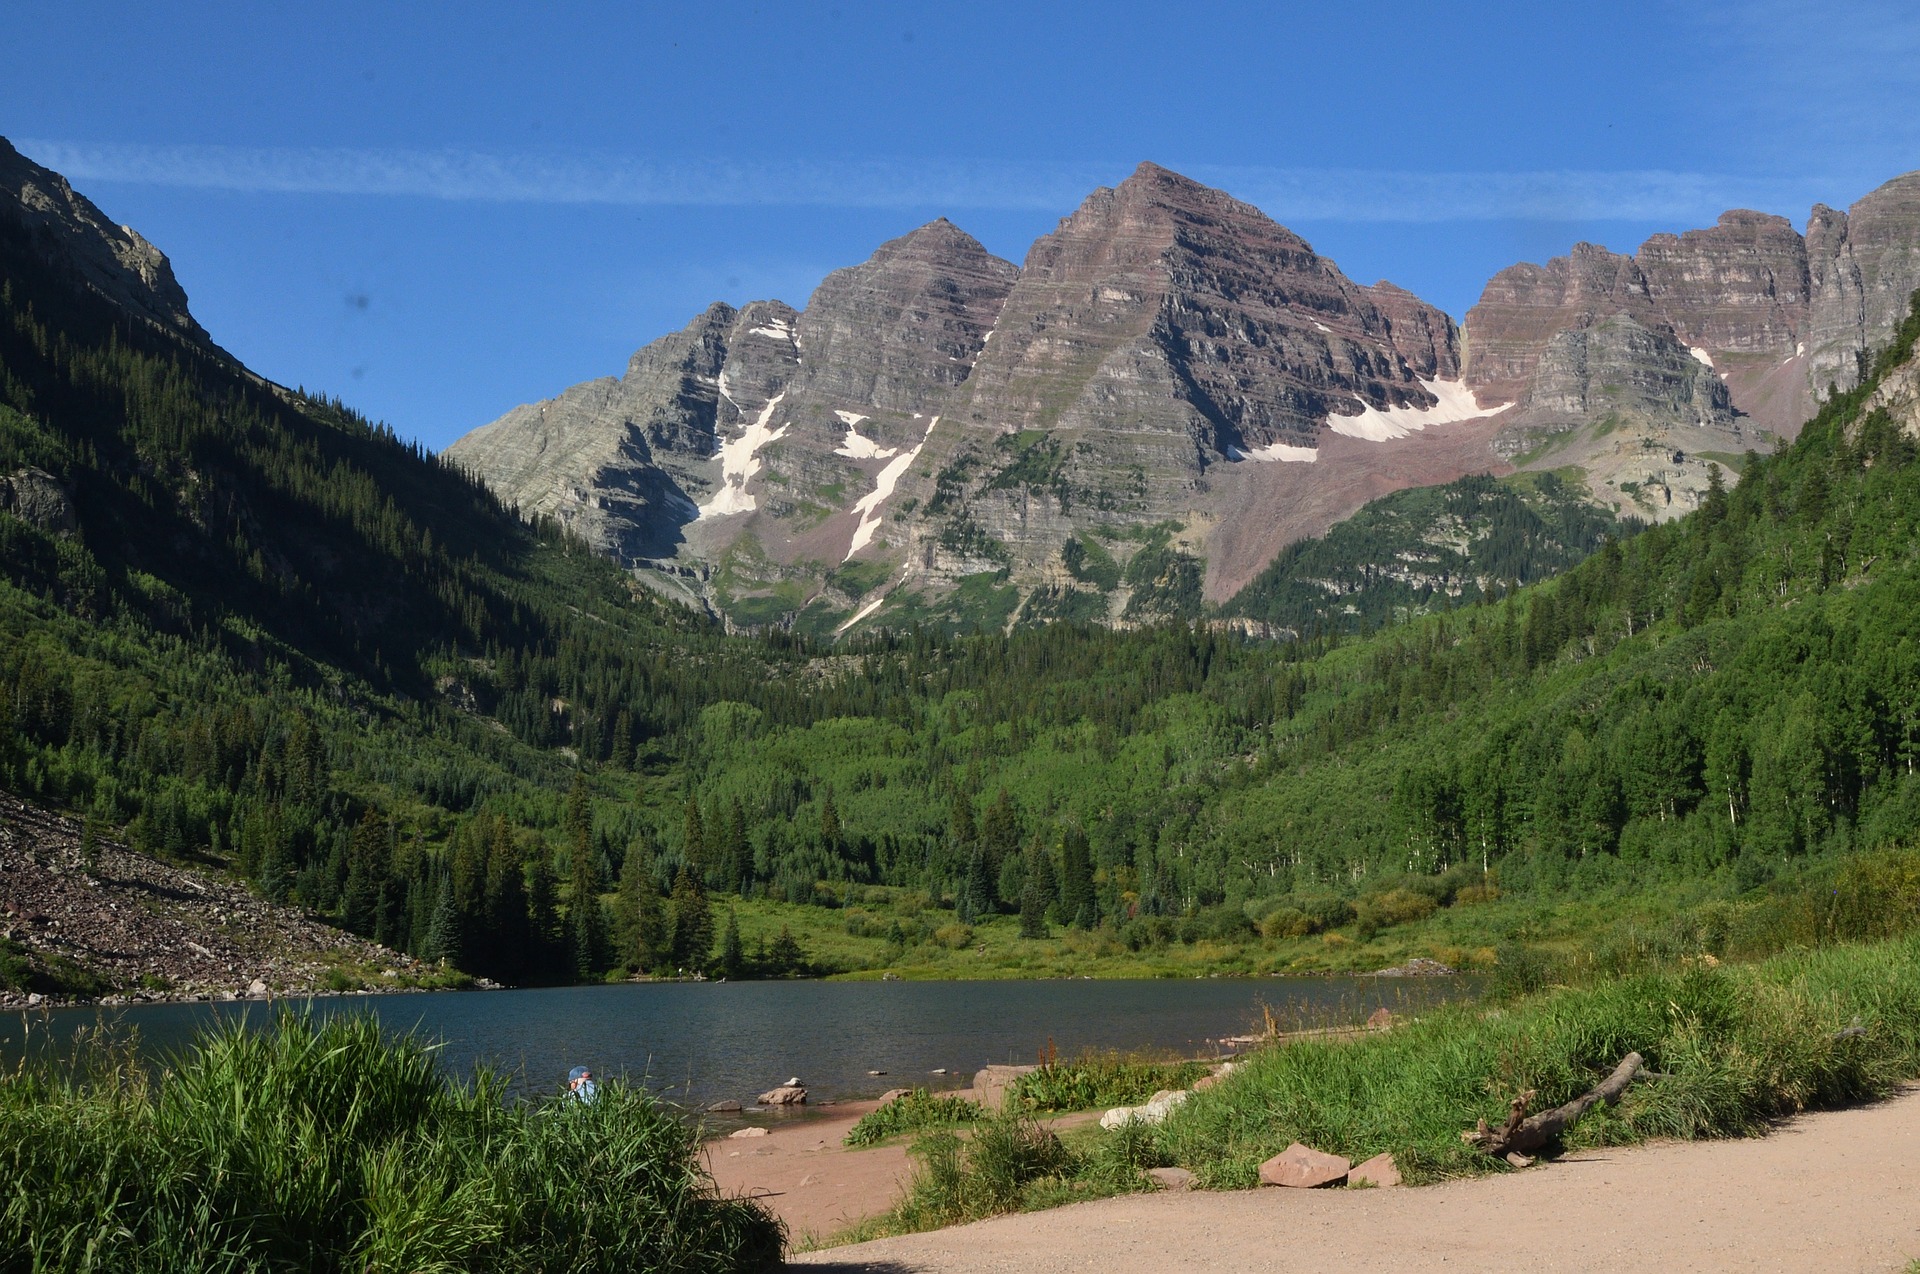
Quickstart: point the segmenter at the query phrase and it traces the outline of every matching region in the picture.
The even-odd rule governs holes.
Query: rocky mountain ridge
[[[1890,181],[1843,213],[1816,206],[1804,237],[1783,217],[1736,209],[1708,228],[1654,236],[1630,256],[1585,243],[1543,265],[1519,264],[1495,275],[1463,324],[1386,281],[1363,287],[1256,208],[1149,163],[1114,188],[1095,191],[1015,268],[942,219],[882,246],[868,262],[828,276],[802,311],[765,301],[736,313],[724,305],[638,353],[621,381],[596,381],[510,413],[449,449],[522,510],[558,516],[649,579],[744,625],[783,624],[827,634],[864,622],[1004,623],[1065,617],[1124,624],[1190,613],[1231,596],[1290,543],[1318,533],[1390,490],[1521,468],[1579,472],[1593,501],[1619,515],[1659,521],[1695,506],[1716,470],[1736,477],[1741,454],[1790,437],[1828,384],[1852,385],[1862,356],[1890,333],[1920,275],[1920,173]]]
[[[48,238],[47,256],[76,267],[88,288],[157,325],[212,348],[211,340],[189,311],[187,299],[165,254],[130,227],[116,224],[60,175],[22,156],[5,138],[0,138],[0,199],[5,199],[24,226]]]

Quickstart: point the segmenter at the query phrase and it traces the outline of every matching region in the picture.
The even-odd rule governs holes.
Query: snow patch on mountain
[[[764,463],[758,456],[759,449],[785,436],[790,422],[775,430],[767,426],[785,394],[784,390],[768,402],[751,425],[737,438],[723,442],[720,449],[722,465],[722,484],[709,501],[698,508],[700,519],[753,511],[757,506],[756,499],[747,489],[747,484],[761,469]]]
[[[1311,463],[1318,460],[1317,448],[1283,443],[1274,443],[1248,452],[1230,445],[1227,453],[1230,459],[1237,461],[1270,462],[1297,462]]]
[[[1689,347],[1689,352],[1694,359],[1709,368],[1713,368],[1714,364],[1710,353],[1705,349],[1698,347]]]
[[[930,419],[921,443],[890,461],[876,477],[874,489],[854,504],[853,511],[861,518],[843,561],[852,559],[855,554],[871,543],[880,523],[880,509],[893,492],[899,481],[917,458],[940,419],[937,414]]]
[[[1431,426],[1468,421],[1492,415],[1503,408],[1505,403],[1488,409],[1479,406],[1472,391],[1459,379],[1422,379],[1418,382],[1439,401],[1430,407],[1402,406],[1381,410],[1362,403],[1362,410],[1358,416],[1330,415],[1326,423],[1333,432],[1349,437],[1378,442],[1395,440]]]
[[[853,459],[886,459],[898,455],[898,448],[883,448],[874,440],[859,433],[857,426],[869,417],[850,411],[836,409],[833,414],[840,419],[847,431],[841,443],[835,450],[834,454]]]

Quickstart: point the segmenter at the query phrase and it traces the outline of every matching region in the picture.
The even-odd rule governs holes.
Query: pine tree
[[[1031,939],[1042,939],[1048,936],[1045,914],[1050,901],[1048,888],[1037,863],[1031,861],[1019,897],[1020,937]],[[1028,859],[1040,858],[1040,854],[1029,851]]]
[[[1086,930],[1098,922],[1098,907],[1089,842],[1084,830],[1076,824],[1068,828],[1063,839],[1062,858],[1060,914],[1066,924]]]
[[[710,903],[698,878],[689,868],[682,867],[675,880],[670,901],[670,960],[675,967],[693,972],[703,969],[713,946],[713,923]]]
[[[559,973],[557,954],[559,949],[558,888],[549,853],[545,847],[537,847],[532,855],[527,869],[528,971],[541,979],[554,977]]]
[[[804,950],[784,924],[779,934],[767,951],[766,962],[771,976],[785,977],[806,971],[807,962]]]
[[[963,890],[966,913],[961,919],[968,924],[976,917],[993,914],[995,910],[996,889],[985,846],[976,846],[969,857]]]
[[[842,830],[839,816],[831,788],[825,792],[820,821],[821,841],[829,852],[837,852],[840,847]]]
[[[605,927],[599,894],[600,890],[594,855],[589,850],[586,830],[576,825],[572,859],[572,872],[568,921],[568,940],[570,961],[574,975],[579,981],[590,981],[604,966]]]
[[[733,910],[729,907],[727,924],[722,941],[717,967],[720,975],[730,980],[739,978],[745,966],[744,952],[736,916]]]
[[[441,962],[451,967],[458,967],[462,960],[460,915],[455,904],[453,885],[450,876],[441,873],[431,914],[427,928],[422,955],[428,960]]]

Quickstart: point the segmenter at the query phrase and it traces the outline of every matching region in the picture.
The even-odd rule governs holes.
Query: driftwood
[[[1583,1095],[1557,1108],[1528,1117],[1527,1110],[1537,1093],[1527,1090],[1511,1102],[1508,1120],[1502,1128],[1494,1129],[1482,1118],[1476,1129],[1461,1133],[1462,1141],[1520,1167],[1530,1163],[1529,1155],[1543,1148],[1596,1104],[1617,1102],[1628,1086],[1637,1078],[1643,1076],[1641,1054],[1632,1051],[1623,1059],[1606,1079]]]

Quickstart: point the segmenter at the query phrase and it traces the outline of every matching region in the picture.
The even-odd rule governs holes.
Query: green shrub
[[[1515,1094],[1533,1089],[1536,1111],[1566,1101],[1589,1088],[1632,1050],[1662,1077],[1636,1082],[1618,1108],[1592,1110],[1568,1135],[1569,1146],[1619,1144],[1656,1136],[1689,1138],[1748,1134],[1783,1114],[1858,1103],[1920,1073],[1920,938],[1791,952],[1756,965],[1713,965],[1697,960],[1663,972],[1640,973],[1538,992],[1495,1009],[1454,1004],[1396,1030],[1345,1043],[1298,1042],[1252,1054],[1226,1083],[1193,1096],[1155,1132],[1158,1149],[1214,1186],[1251,1186],[1258,1163],[1296,1140],[1357,1160],[1388,1150],[1414,1182],[1498,1170],[1503,1166],[1458,1139],[1481,1118],[1498,1123]],[[1840,1033],[1857,1022],[1863,1033]]]
[[[1426,919],[1438,909],[1438,902],[1428,894],[1405,888],[1396,888],[1361,898],[1355,908],[1360,926],[1381,929]]]
[[[1018,1210],[1029,1187],[1045,1178],[1067,1178],[1079,1165],[1057,1136],[1020,1111],[1012,1111],[988,1118],[975,1126],[971,1139],[964,1141],[952,1132],[934,1133],[914,1145],[911,1152],[916,1164],[905,1197],[892,1214],[888,1228],[911,1231],[938,1227]]]
[[[1020,1076],[1010,1089],[1009,1103],[1031,1111],[1068,1111],[1136,1104],[1148,1100],[1157,1090],[1186,1088],[1210,1070],[1207,1063],[1191,1061],[1151,1061],[1116,1053],[1089,1054],[1071,1062],[1049,1064]]]
[[[950,1127],[975,1121],[982,1115],[979,1105],[972,1100],[945,1094],[934,1094],[923,1088],[916,1088],[862,1116],[843,1138],[843,1144],[850,1147],[870,1146],[888,1137],[903,1133]]]

